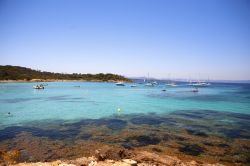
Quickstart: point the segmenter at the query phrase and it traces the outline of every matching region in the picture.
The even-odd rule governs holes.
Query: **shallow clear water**
[[[94,154],[95,150],[107,145],[111,148],[118,147],[123,150],[145,150],[160,154],[174,155],[180,158],[186,158],[209,163],[219,162],[228,165],[246,165],[250,160],[250,84],[230,84],[214,83],[208,87],[200,88],[198,93],[192,92],[192,88],[183,83],[176,87],[168,87],[163,84],[153,87],[146,87],[142,84],[137,84],[137,87],[131,87],[131,83],[123,87],[119,87],[112,83],[68,82],[52,82],[42,90],[32,89],[33,83],[0,83],[0,150],[6,152],[17,149],[21,155],[17,162],[50,161],[65,158],[70,159]],[[0,155],[0,163],[4,162]]]
[[[166,113],[181,110],[209,110],[233,112],[250,114],[250,84],[221,84],[215,83],[208,87],[200,88],[198,93],[191,92],[192,88],[181,83],[178,87],[168,87],[163,84],[153,87],[146,87],[140,83],[135,87],[130,87],[131,83],[123,87],[117,86],[113,83],[71,82],[53,82],[46,86],[44,90],[38,90],[31,88],[35,83],[0,83],[0,127],[3,128],[8,126],[25,124],[40,120],[58,120],[77,121],[81,119],[94,119],[106,117],[119,114],[150,113]],[[166,92],[161,90],[166,88]],[[74,87],[79,85],[81,87]]]

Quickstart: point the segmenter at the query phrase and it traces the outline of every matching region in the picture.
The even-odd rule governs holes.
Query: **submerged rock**
[[[16,163],[20,157],[20,151],[18,150],[10,150],[12,151],[2,152],[0,150],[0,158],[1,158],[6,162],[4,163],[11,164]]]
[[[141,116],[143,117],[136,117],[131,119],[130,121],[134,124],[140,125],[144,124],[151,125],[158,125],[162,123],[163,121],[162,119],[154,117],[147,117]]]
[[[132,147],[138,147],[150,145],[154,145],[159,144],[161,140],[159,138],[152,136],[140,135],[142,136],[138,136],[132,137],[127,138],[127,142],[129,142]]]
[[[199,136],[200,137],[209,137],[207,136],[209,135],[204,132],[194,130],[190,129],[186,129],[187,133],[191,135]]]
[[[179,151],[189,155],[197,156],[204,152],[205,149],[201,147],[200,146],[195,144],[191,145],[187,144],[189,145],[185,145],[184,147],[179,148]]]

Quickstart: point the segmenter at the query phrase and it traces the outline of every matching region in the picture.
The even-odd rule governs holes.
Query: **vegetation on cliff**
[[[11,65],[1,66],[0,64],[0,80],[26,80],[28,81],[34,79],[38,79],[49,80],[53,79],[60,80],[82,80],[91,81],[95,80],[104,81],[123,81],[130,82],[130,80],[120,75],[112,74],[108,73],[106,74],[102,73],[96,74],[85,74],[75,73],[71,74],[61,73],[57,73],[35,70],[28,68],[17,66],[9,66]]]

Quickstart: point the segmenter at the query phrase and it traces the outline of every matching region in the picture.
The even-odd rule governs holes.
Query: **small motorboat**
[[[169,74],[168,84],[167,82],[166,86],[176,87],[177,85],[173,79],[170,79],[170,75]]]
[[[198,88],[196,88],[191,91],[193,92],[199,92]]]
[[[124,86],[126,85],[122,82],[118,82],[117,81],[116,86]]]
[[[33,86],[33,89],[44,89],[44,87],[41,83],[40,85],[37,85]]]
[[[137,87],[137,85],[131,85],[131,87]]]
[[[157,81],[153,81],[152,83],[151,81],[151,84],[156,85],[158,85]]]
[[[166,91],[166,89],[162,89],[162,91]]]
[[[176,87],[177,85],[173,82],[174,83],[169,83],[165,85],[169,86]]]
[[[145,86],[154,86],[154,84],[150,83],[146,83]]]

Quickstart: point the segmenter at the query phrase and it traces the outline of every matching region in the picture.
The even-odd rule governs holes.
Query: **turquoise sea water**
[[[74,82],[53,82],[48,84],[44,90],[38,90],[31,88],[35,83],[0,83],[0,128],[26,124],[38,121],[55,120],[78,121],[82,119],[95,119],[123,114],[148,113],[158,113],[156,114],[167,113],[182,110],[210,110],[232,112],[250,114],[250,84],[229,84],[215,83],[208,87],[200,88],[198,93],[191,92],[192,88],[183,83],[176,87],[168,87],[164,84],[160,84],[154,87],[146,87],[142,84],[137,84],[137,87],[131,87],[129,83],[122,87],[117,86],[113,83]],[[166,92],[161,90],[166,88]]]
[[[163,82],[154,87],[147,87],[142,84],[137,84],[137,88],[128,83],[124,87],[117,86],[113,83],[75,82],[51,82],[42,90],[32,89],[34,83],[0,83],[0,151],[6,152],[17,149],[21,155],[17,162],[50,161],[60,159],[71,159],[95,154],[93,150],[97,149],[101,146],[118,147],[125,151],[132,149],[136,150],[145,149],[153,153],[166,154],[191,157],[202,162],[217,162],[229,165],[246,165],[250,160],[250,84],[235,84],[213,83],[208,87],[199,88],[199,93],[191,92],[193,88],[184,83],[178,83],[178,87],[167,87]],[[0,155],[0,163],[4,162]]]

